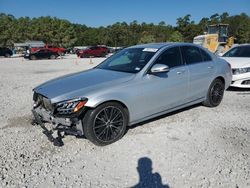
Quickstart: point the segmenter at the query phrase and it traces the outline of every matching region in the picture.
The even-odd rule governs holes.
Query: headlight
[[[77,112],[83,108],[87,102],[87,99],[85,98],[80,98],[71,100],[67,101],[64,101],[56,104],[56,109],[55,113],[61,115],[69,115]]]
[[[236,75],[245,73],[250,72],[250,67],[245,68],[233,69],[233,74]]]

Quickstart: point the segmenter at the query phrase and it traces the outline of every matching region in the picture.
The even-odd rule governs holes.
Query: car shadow
[[[135,185],[131,187],[134,188],[143,188],[148,187],[148,188],[152,187],[159,188],[169,188],[169,185],[166,184],[165,186],[162,182],[162,180],[161,175],[157,172],[153,173],[152,161],[150,158],[146,157],[143,157],[139,159],[138,162],[137,170],[139,178],[139,182]]]
[[[202,105],[201,104],[200,102],[199,104],[191,105],[193,106],[186,107],[182,109],[181,109],[171,112],[161,115],[151,119],[140,122],[141,123],[134,124],[130,126],[128,126],[127,131],[130,129],[133,129],[143,125],[146,124],[159,120],[164,118],[169,117],[182,112],[192,109],[196,108]]]

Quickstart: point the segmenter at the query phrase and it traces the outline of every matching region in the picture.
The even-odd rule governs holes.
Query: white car
[[[222,58],[230,63],[232,70],[233,77],[232,78],[232,82],[230,86],[234,87],[243,88],[250,88],[250,44],[242,44],[244,45],[239,45],[232,48],[222,56]]]

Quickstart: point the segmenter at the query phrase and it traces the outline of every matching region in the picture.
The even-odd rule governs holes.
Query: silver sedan
[[[205,49],[196,45],[187,43],[158,43],[133,46],[122,50],[92,69],[54,79],[42,84],[34,89],[34,94],[33,98],[34,102],[33,112],[36,123],[41,125],[45,129],[44,122],[52,123],[53,129],[77,135],[84,136],[95,144],[101,146],[113,143],[123,136],[128,126],[147,120],[154,117],[198,103],[202,103],[206,106],[211,107],[216,107],[221,103],[225,89],[230,85],[232,77],[230,65],[224,60],[218,58]]]

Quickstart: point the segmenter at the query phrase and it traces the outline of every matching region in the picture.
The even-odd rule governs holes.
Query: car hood
[[[230,63],[231,67],[231,68],[235,69],[237,68],[241,68],[250,67],[250,58],[238,57],[222,57],[222,59],[223,59]]]
[[[101,90],[116,86],[128,81],[134,78],[136,74],[115,71],[100,69],[91,69],[89,70],[64,76],[51,80],[40,85],[35,88],[34,87],[34,91],[50,99],[52,103],[63,101],[80,97],[86,97],[94,92],[102,91]]]

